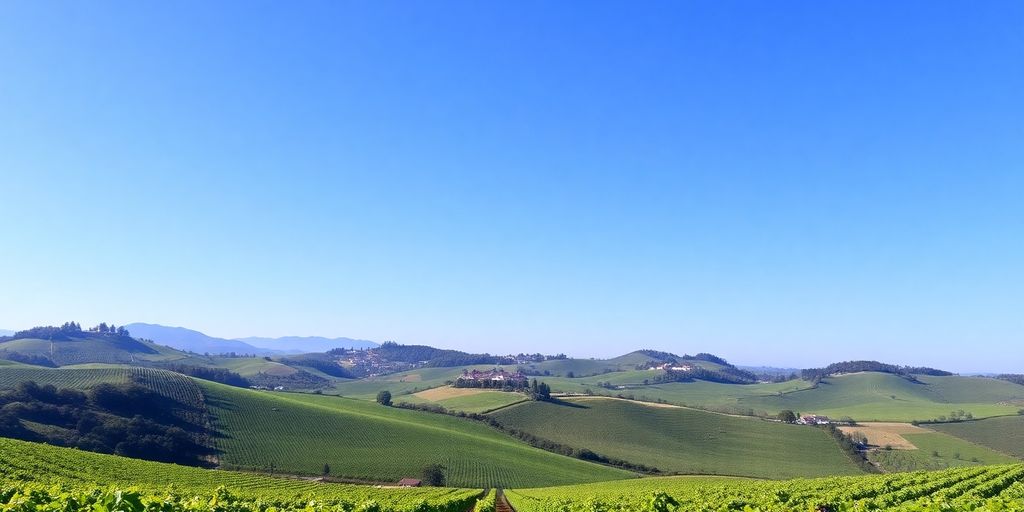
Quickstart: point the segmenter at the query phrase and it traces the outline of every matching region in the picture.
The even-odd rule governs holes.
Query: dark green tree
[[[436,464],[431,464],[425,467],[422,472],[422,482],[427,485],[437,487],[444,486],[446,479],[444,471],[445,470],[444,466],[434,463]]]
[[[330,464],[325,463],[323,466],[322,471],[322,475],[325,477],[329,476],[331,469],[329,465]]]
[[[797,416],[793,411],[789,410],[783,410],[778,413],[777,418],[781,421],[787,423],[793,423],[797,420]]]
[[[391,391],[383,390],[377,394],[376,401],[380,404],[386,406],[392,406],[392,396],[390,392]]]

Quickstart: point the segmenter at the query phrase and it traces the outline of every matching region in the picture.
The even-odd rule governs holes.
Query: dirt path
[[[515,512],[515,510],[508,501],[503,492],[503,489],[499,488],[496,491],[496,512]]]

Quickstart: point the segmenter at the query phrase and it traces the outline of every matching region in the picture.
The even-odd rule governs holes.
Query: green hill
[[[1000,452],[1024,459],[1024,415],[1012,416],[954,423],[930,424],[928,428],[940,431],[977,444],[985,446]]]
[[[860,421],[901,421],[926,420],[948,415],[953,411],[963,410],[977,417],[997,416],[1015,413],[1017,409],[1005,402],[1024,399],[1024,387],[995,379],[976,377],[944,376],[917,376],[917,382],[893,374],[868,372],[826,378],[816,387],[768,397],[747,397],[736,400],[739,405],[771,412],[786,409],[807,413],[822,414],[837,417],[848,416]]]
[[[259,392],[202,382],[207,404],[219,434],[215,442],[221,453],[221,462],[227,467],[254,469],[274,467],[280,472],[313,475],[319,474],[325,463],[330,465],[334,475],[373,481],[395,481],[404,477],[416,477],[427,464],[439,463],[445,466],[449,484],[459,486],[524,486],[587,482],[631,477],[631,473],[554,454],[528,446],[476,421],[416,411],[385,407],[369,401],[308,394]]]
[[[860,470],[840,449],[833,439],[820,429],[673,407],[659,407],[606,398],[578,398],[559,403],[527,402],[497,411],[491,415],[505,426],[530,433],[541,438],[615,458],[655,467],[664,472],[745,476],[764,478],[859,474]]]
[[[77,334],[53,340],[28,337],[0,341],[0,353],[6,352],[48,361],[55,365],[60,366],[87,363],[141,364],[147,362],[166,362],[188,358],[188,354],[143,340],[103,333],[82,332]]]

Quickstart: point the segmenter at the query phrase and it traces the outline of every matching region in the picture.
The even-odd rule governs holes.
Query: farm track
[[[515,509],[511,505],[506,498],[504,494],[503,489],[499,488],[496,491],[496,501],[495,512],[515,512]]]

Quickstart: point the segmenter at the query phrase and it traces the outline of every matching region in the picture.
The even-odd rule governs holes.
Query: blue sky
[[[857,357],[962,370],[1024,371],[1024,150],[1024,4],[1017,2],[794,2],[785,8],[758,2],[65,2],[5,1],[0,8],[0,328],[64,322],[139,321],[188,326],[218,336],[313,334],[399,341],[492,352],[542,351],[606,357],[644,346],[682,352],[711,351],[739,363],[808,366]]]

